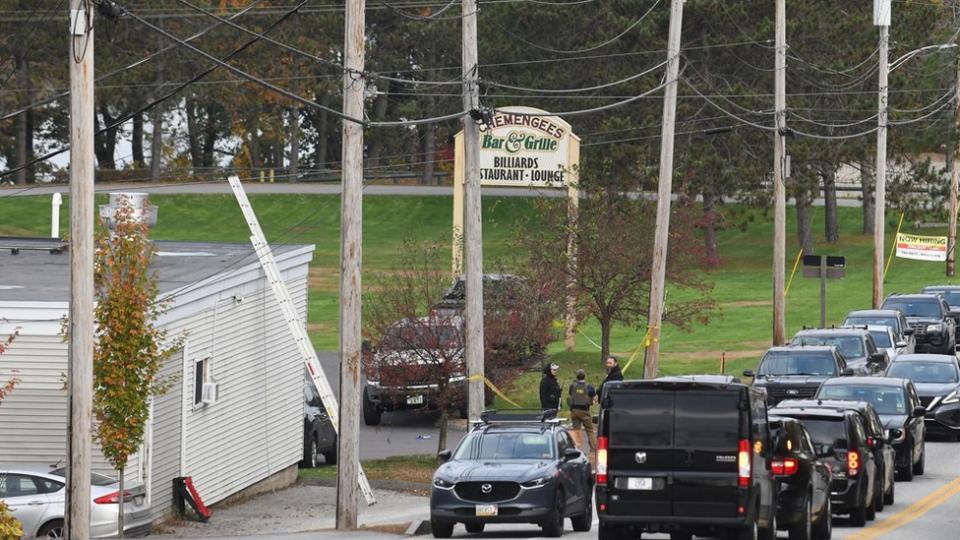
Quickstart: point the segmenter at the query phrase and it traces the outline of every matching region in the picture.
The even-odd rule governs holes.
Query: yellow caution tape
[[[512,406],[518,409],[522,407],[508,397],[495,385],[485,376],[479,374],[475,374],[467,377],[467,381],[474,381],[482,379],[485,385],[498,396]]]
[[[654,343],[659,342],[659,338],[655,337],[653,334],[654,327],[649,327],[645,336],[641,342],[631,355],[621,372],[625,374],[636,358],[641,348],[646,349]]]

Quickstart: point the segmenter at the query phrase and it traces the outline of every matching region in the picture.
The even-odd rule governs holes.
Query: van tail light
[[[738,458],[738,485],[741,487],[749,487],[751,480],[751,446],[749,440],[744,439],[739,441]]]
[[[796,474],[798,470],[798,461],[794,458],[777,458],[771,461],[771,469],[774,475],[783,476],[790,476]]]
[[[120,495],[120,491],[115,491],[94,499],[94,504],[119,504]],[[125,501],[130,501],[130,493],[125,491]]]
[[[860,455],[858,451],[854,450],[848,452],[847,457],[847,462],[848,476],[852,477],[857,475],[859,471],[860,467]]]
[[[607,437],[598,437],[597,442],[596,485],[606,485],[608,481],[608,447],[609,443]]]

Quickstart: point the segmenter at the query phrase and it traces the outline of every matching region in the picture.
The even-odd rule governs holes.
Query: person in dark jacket
[[[551,364],[544,368],[543,375],[540,384],[540,405],[542,410],[558,410],[560,407],[561,387],[557,379],[557,375],[559,368],[558,364]]]
[[[605,361],[605,367],[608,373],[606,378],[601,384],[597,392],[597,396],[602,396],[604,383],[615,381],[622,381],[624,378],[619,365],[617,358],[610,355]]]
[[[575,439],[580,447],[579,436],[581,428],[586,432],[591,453],[596,452],[596,434],[590,408],[596,399],[596,390],[586,382],[586,373],[582,368],[576,371],[576,381],[570,385],[567,399],[570,410],[570,416],[572,424],[572,433],[576,434]]]

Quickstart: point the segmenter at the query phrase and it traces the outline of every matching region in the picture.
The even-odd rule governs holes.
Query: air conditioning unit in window
[[[201,400],[203,404],[208,405],[214,404],[218,401],[219,395],[219,384],[214,382],[203,383],[202,390],[202,396]]]

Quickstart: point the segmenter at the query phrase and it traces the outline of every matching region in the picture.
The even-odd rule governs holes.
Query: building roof
[[[48,239],[0,239],[0,302],[66,302],[69,298],[69,253],[66,249],[61,253],[50,253],[48,249],[56,245]],[[158,274],[160,294],[169,293],[215,276],[259,264],[251,244],[235,244],[155,241],[157,251],[152,267]],[[305,245],[278,245],[272,246],[275,257],[279,258],[306,249],[312,251],[314,247]],[[19,254],[12,254],[11,248],[16,244]]]

